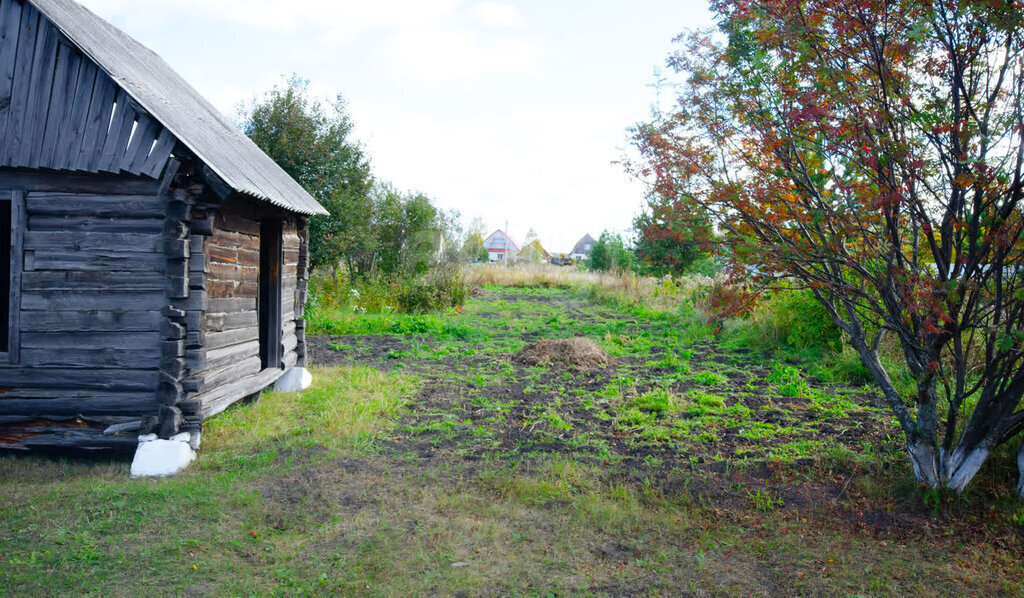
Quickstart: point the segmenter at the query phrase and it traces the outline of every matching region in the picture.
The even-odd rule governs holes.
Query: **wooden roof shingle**
[[[64,35],[105,72],[138,104],[169,131],[236,192],[242,193],[291,211],[307,215],[328,214],[317,201],[156,54],[128,35],[72,0],[27,0],[57,27]]]

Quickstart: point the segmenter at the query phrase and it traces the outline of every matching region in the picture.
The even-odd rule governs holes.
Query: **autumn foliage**
[[[1024,58],[1024,7],[1018,2],[839,0],[718,1],[712,2],[721,29],[684,35],[670,65],[684,78],[674,109],[637,128],[635,142],[643,158],[631,167],[680,218],[713,221],[726,240],[718,246],[726,257],[744,265],[733,270],[766,279],[786,278],[810,290],[828,311],[877,382],[902,428],[917,478],[934,488],[964,489],[996,445],[1013,440],[1024,428],[1021,398],[1024,393],[1024,252],[1022,210]],[[885,334],[895,336],[919,388],[912,397],[899,393],[877,354]],[[1020,453],[1024,494],[1024,446]]]

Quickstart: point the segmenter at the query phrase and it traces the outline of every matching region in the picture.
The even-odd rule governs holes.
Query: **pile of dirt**
[[[527,346],[512,358],[515,363],[526,366],[544,366],[556,364],[576,368],[595,368],[613,364],[614,360],[602,349],[590,340],[580,337],[567,339],[546,340]]]

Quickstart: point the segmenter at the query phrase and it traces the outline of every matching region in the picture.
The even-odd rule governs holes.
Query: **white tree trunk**
[[[1020,497],[1024,499],[1024,440],[1023,440],[1017,456],[1017,463],[1020,474],[1017,490]]]
[[[922,442],[908,443],[907,450],[913,466],[915,476],[917,480],[932,489],[937,489],[940,485],[940,478],[938,468],[938,459],[936,454],[935,447]]]
[[[931,489],[947,488],[956,492],[962,492],[980,470],[990,454],[990,449],[981,445],[970,449],[959,447],[949,454],[943,454],[932,445],[922,442],[908,444],[907,449],[912,462],[916,479]],[[1022,474],[1022,484],[1024,484],[1024,451],[1018,459]]]
[[[990,450],[984,446],[979,446],[967,451],[959,447],[944,459],[943,468],[947,488],[961,493],[978,472],[990,454]]]

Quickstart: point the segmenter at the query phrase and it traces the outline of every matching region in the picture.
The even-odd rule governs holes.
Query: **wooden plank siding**
[[[84,54],[30,4],[20,0],[0,0],[0,167],[140,175],[155,179],[163,172],[177,141],[173,134],[150,115],[136,105],[127,92],[117,86],[110,76]]]
[[[166,198],[30,192],[25,195],[24,241],[21,248],[24,267],[20,275],[19,358],[13,363],[0,363],[0,417],[23,416],[108,416],[115,414],[139,417],[156,414],[158,407],[155,396],[161,355],[160,312],[167,302],[164,291],[163,226]],[[136,223],[138,227],[103,227],[104,222]],[[146,267],[142,270],[127,267],[136,259]]]
[[[201,250],[193,244],[191,269],[205,281],[200,289],[193,283],[193,293],[202,292],[203,300],[195,299],[195,308],[203,311],[190,315],[189,322],[200,324],[198,331],[190,326],[188,337],[190,375],[183,383],[190,396],[182,407],[205,418],[221,411],[232,403],[258,391],[299,362],[300,336],[305,327],[301,325],[302,310],[297,295],[301,283],[298,276],[302,241],[297,215],[283,218],[282,239],[283,257],[281,346],[283,368],[261,368],[258,299],[260,268],[260,217],[276,217],[254,210],[250,200],[226,201],[214,220],[212,235],[200,238]],[[195,263],[197,257],[204,259],[201,267]]]

